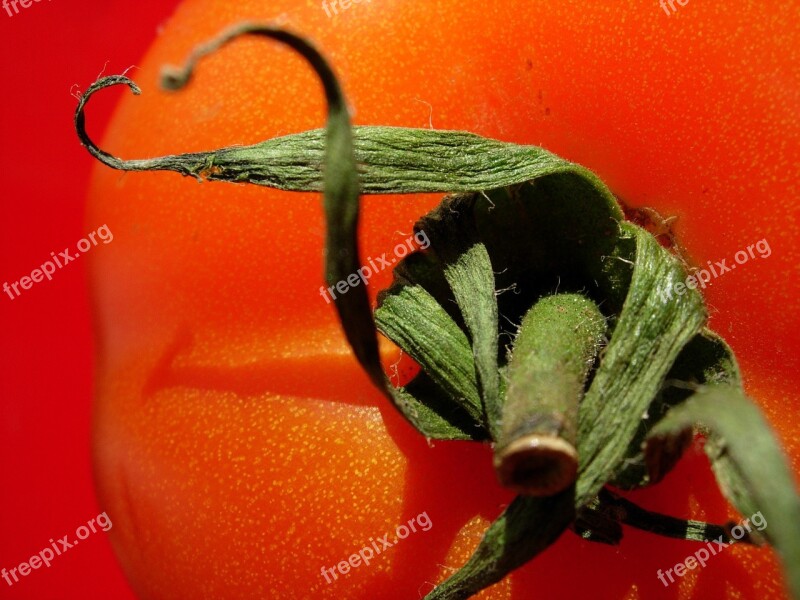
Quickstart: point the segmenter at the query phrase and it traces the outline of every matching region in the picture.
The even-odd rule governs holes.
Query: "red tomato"
[[[116,239],[106,252],[90,255],[100,350],[95,423],[96,474],[102,503],[115,525],[110,534],[128,577],[141,598],[417,598],[466,560],[487,524],[511,498],[495,482],[489,448],[468,443],[426,443],[370,385],[348,350],[331,306],[321,299],[323,222],[319,195],[282,193],[253,186],[203,183],[169,173],[121,174],[98,165],[90,192],[89,223],[107,222]],[[800,375],[797,230],[798,50],[796,4],[755,5],[669,4],[563,1],[482,3],[379,0],[326,10],[317,2],[187,0],[177,12],[133,76],[145,93],[123,98],[102,145],[114,155],[130,158],[203,150],[319,127],[324,121],[324,101],[315,77],[301,59],[282,47],[252,39],[237,42],[201,64],[189,89],[169,95],[158,90],[157,73],[163,63],[180,63],[191,49],[234,22],[286,15],[289,27],[315,40],[339,73],[358,123],[468,130],[489,137],[541,146],[595,170],[626,202],[680,217],[675,233],[697,264],[733,258],[737,251],[766,238],[772,251],[714,280],[706,295],[713,312],[712,325],[732,343],[742,364],[747,389],[765,409],[797,465],[799,432],[792,418]],[[628,530],[621,547],[596,546],[567,533],[551,550],[484,594],[483,598],[571,598],[590,593],[597,598],[767,598],[781,595],[781,576],[771,551],[735,547],[666,590],[655,574],[693,553],[693,545]],[[718,521],[732,516],[701,457],[693,455],[661,484],[632,497],[649,508]],[[414,220],[436,204],[437,196],[365,198],[362,223],[363,257],[379,256],[407,238]],[[432,522],[329,584],[322,573],[423,512]],[[370,283],[372,297],[391,279],[388,269]]]

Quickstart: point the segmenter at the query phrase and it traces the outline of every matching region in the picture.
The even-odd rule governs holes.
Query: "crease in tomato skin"
[[[142,391],[145,400],[163,390],[182,387],[198,390],[231,392],[244,399],[257,398],[265,394],[279,394],[322,399],[337,398],[337,402],[358,406],[376,407],[379,402],[376,398],[363,395],[349,395],[345,392],[364,377],[361,372],[352,370],[352,360],[348,353],[337,354],[326,352],[306,355],[271,357],[262,361],[250,359],[240,364],[236,359],[224,360],[226,350],[215,349],[212,355],[202,359],[192,358],[192,335],[186,332],[176,336],[172,345],[164,349],[162,357],[153,369]],[[388,348],[384,360],[391,360],[394,353]],[[332,382],[329,376],[332,371],[340,375]],[[279,373],[280,383],[275,382]]]

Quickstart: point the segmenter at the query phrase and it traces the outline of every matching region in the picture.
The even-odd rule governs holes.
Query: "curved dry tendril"
[[[246,35],[262,36],[285,44],[303,56],[318,75],[322,84],[330,113],[345,109],[344,96],[333,71],[317,49],[302,37],[275,26],[253,23],[243,23],[230,28],[208,43],[199,46],[191,53],[182,67],[167,65],[162,68],[161,84],[164,89],[177,92],[188,84],[199,61],[239,37]],[[127,85],[134,95],[141,95],[141,90],[137,84],[124,75],[113,75],[99,78],[80,96],[74,119],[75,127],[80,140],[93,156],[108,166],[120,170],[144,171],[153,170],[174,170],[182,174],[196,176],[197,172],[186,167],[187,159],[194,157],[203,160],[207,159],[209,153],[190,153],[178,155],[171,155],[150,159],[122,160],[100,149],[89,137],[85,129],[85,107],[91,97],[102,89],[117,85]]]
[[[125,160],[114,156],[98,147],[88,134],[85,127],[85,108],[92,96],[103,89],[119,85],[126,85],[134,95],[141,95],[141,89],[130,79],[123,75],[113,75],[100,78],[96,81],[80,96],[74,118],[74,125],[80,141],[90,154],[107,166],[121,171],[146,171],[165,170],[174,171],[186,176],[192,176],[201,181],[200,173],[206,168],[210,166],[210,157],[208,153],[190,153],[178,155],[169,155],[148,159],[139,159]]]
[[[326,248],[337,248],[337,252],[328,252],[326,256],[326,281],[332,286],[360,268],[357,235],[359,204],[359,186],[353,147],[351,123],[343,94],[335,74],[325,59],[311,43],[299,36],[275,26],[253,23],[244,23],[232,27],[192,52],[183,67],[168,66],[162,72],[162,85],[169,90],[179,90],[188,83],[199,60],[245,34],[265,37],[285,44],[305,58],[321,80],[328,107],[325,135],[323,188],[326,219]],[[201,174],[213,165],[214,154],[207,152],[165,156],[152,159],[122,160],[100,149],[86,133],[84,111],[91,96],[102,88],[124,84],[137,96],[141,91],[136,84],[124,75],[103,77],[91,85],[79,100],[74,120],[79,139],[91,154],[111,168],[131,171],[170,170],[202,180]],[[376,329],[364,286],[351,291],[343,301],[340,297],[334,301],[347,338],[359,361],[378,388],[391,398],[386,379],[379,361]]]

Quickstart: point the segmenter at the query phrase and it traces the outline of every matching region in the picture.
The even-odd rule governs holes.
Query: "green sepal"
[[[480,243],[474,243],[462,252],[447,258],[444,267],[444,273],[463,317],[467,330],[470,334],[474,365],[477,374],[484,415],[493,439],[497,439],[498,424],[500,419],[499,375],[498,370],[498,312],[492,266],[486,247]]]
[[[458,311],[458,321],[470,339],[485,418],[491,431],[493,440],[497,438],[497,426],[500,416],[500,407],[498,361],[498,311],[493,267],[487,248],[480,240],[474,219],[474,205],[467,200],[466,210],[459,210],[457,197],[450,202],[446,201],[416,223],[415,228],[417,235],[423,233],[432,242],[427,253],[435,255],[438,266],[449,288],[445,304],[452,296]]]
[[[665,443],[664,439],[679,435],[699,424],[711,432],[711,437],[705,445],[705,449],[722,492],[745,518],[761,513],[768,525],[760,532],[776,549],[781,558],[788,577],[789,586],[795,598],[800,598],[800,502],[791,471],[771,429],[757,407],[747,398],[739,387],[723,384],[713,384],[699,388],[685,403],[671,409],[649,434],[646,445]]]
[[[573,490],[570,488],[556,495],[538,498],[518,496],[489,527],[475,552],[466,564],[454,575],[438,586],[426,596],[424,600],[460,600],[465,599],[499,581],[509,573],[527,562],[553,544],[574,519]]]
[[[472,349],[466,335],[427,291],[422,286],[411,283],[405,283],[392,287],[381,295],[380,305],[375,312],[376,323],[379,330],[413,358],[454,403],[461,407],[481,426],[486,426],[478,385]]]
[[[390,389],[394,404],[416,429],[427,438],[441,440],[487,441],[490,439],[488,430],[480,426],[464,408],[457,404],[425,373],[421,372],[413,380],[403,387]]]
[[[609,483],[623,489],[631,489],[658,483],[675,466],[694,437],[694,432],[688,430],[679,435],[663,440],[663,444],[650,444],[649,456],[645,457],[644,442],[649,432],[671,408],[684,402],[698,385],[714,383],[728,383],[732,385],[740,385],[739,369],[733,353],[727,343],[718,335],[705,327],[683,349],[670,369],[660,390],[650,405],[627,452],[628,457],[622,469]]]
[[[621,230],[635,242],[635,253],[610,257],[612,261],[633,265],[629,291],[593,381],[579,409],[578,450],[580,458],[579,476],[576,486],[576,496],[579,506],[591,500],[622,466],[628,457],[627,452],[636,434],[643,415],[658,391],[666,374],[683,347],[701,328],[707,317],[700,294],[690,291],[665,305],[661,295],[686,277],[684,269],[649,233],[630,223],[620,223]]]

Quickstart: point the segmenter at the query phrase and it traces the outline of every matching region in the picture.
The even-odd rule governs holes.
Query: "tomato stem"
[[[580,294],[556,294],[540,299],[523,317],[508,366],[508,386],[502,410],[502,430],[495,449],[495,469],[502,484],[520,493],[534,495],[552,495],[574,483],[578,470],[578,454],[576,448],[578,405],[584,394],[585,383],[606,331],[605,318],[593,302]]]

